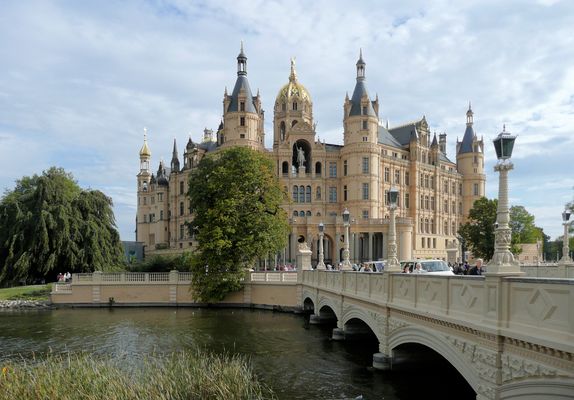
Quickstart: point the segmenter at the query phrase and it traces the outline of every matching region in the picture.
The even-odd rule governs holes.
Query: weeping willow
[[[29,282],[38,279],[46,279],[53,280],[58,272],[86,272],[113,269],[121,263],[122,249],[112,208],[112,200],[101,192],[96,190],[85,190],[79,187],[72,175],[59,168],[53,167],[41,174],[23,178],[17,181],[14,189],[5,192],[0,202],[0,284],[4,285],[24,280]]]

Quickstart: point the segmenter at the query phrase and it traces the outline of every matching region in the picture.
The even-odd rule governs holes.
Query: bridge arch
[[[331,297],[321,296],[318,300],[316,305],[315,312],[316,315],[320,315],[321,309],[325,308],[326,307],[330,308],[333,313],[338,321],[340,320],[340,315],[338,304],[336,300],[329,298]]]
[[[355,319],[359,320],[368,326],[373,333],[377,338],[380,344],[382,339],[380,335],[380,331],[377,323],[368,313],[361,310],[357,308],[351,308],[345,311],[341,319],[341,326],[343,326],[352,320]]]
[[[402,344],[415,343],[423,345],[433,350],[447,360],[452,366],[453,365],[477,394],[481,383],[481,379],[478,375],[476,370],[467,363],[460,353],[442,337],[428,330],[411,326],[398,328],[390,334],[387,342],[391,351]]]
[[[574,392],[574,384],[571,379],[564,377],[552,378],[548,377],[538,377],[530,379],[517,379],[505,384],[500,387],[500,400],[518,399],[523,400],[536,400],[542,398],[547,398],[555,400],[562,400],[571,399]]]

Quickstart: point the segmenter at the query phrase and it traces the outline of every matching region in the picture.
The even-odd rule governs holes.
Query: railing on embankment
[[[187,272],[169,271],[171,272],[129,272],[107,273],[98,272],[73,274],[71,283],[58,283],[53,285],[51,299],[54,304],[86,306],[118,305],[169,305],[176,306],[200,304],[193,299],[193,293],[191,289],[191,273]],[[265,307],[297,307],[300,300],[297,289],[297,272],[281,272],[246,272],[243,288],[239,291],[228,295],[221,303],[239,305],[255,305]]]

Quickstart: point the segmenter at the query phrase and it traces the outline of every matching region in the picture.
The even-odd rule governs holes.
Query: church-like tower
[[[482,138],[478,139],[473,128],[473,113],[470,102],[466,117],[467,117],[466,128],[462,141],[457,143],[457,169],[462,174],[463,178],[462,199],[463,197],[463,219],[466,220],[475,201],[481,197],[485,196],[485,190],[486,176],[484,172],[484,144]]]
[[[380,203],[383,191],[379,173],[381,160],[378,139],[379,126],[378,121],[379,105],[378,98],[371,102],[366,85],[366,65],[361,52],[356,65],[356,83],[351,99],[346,95],[344,103],[344,146],[341,150],[341,192],[342,208],[348,208],[351,214],[361,219],[372,218],[382,218],[384,210]]]
[[[259,93],[253,97],[247,77],[247,58],[244,52],[242,43],[240,52],[237,58],[237,79],[232,94],[228,95],[226,90],[224,95],[223,106],[223,128],[221,132],[218,132],[218,142],[222,148],[237,146],[246,146],[260,150],[264,150],[264,143],[263,112]]]

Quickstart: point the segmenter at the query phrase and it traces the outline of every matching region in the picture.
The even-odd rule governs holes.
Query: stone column
[[[373,259],[373,234],[374,233],[370,232],[368,234],[368,261],[372,261]]]
[[[335,254],[334,261],[337,265],[340,261],[341,263],[340,254],[340,235],[341,234],[337,233],[335,235]]]

